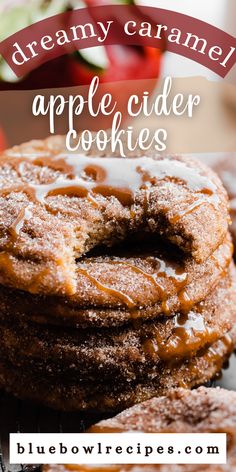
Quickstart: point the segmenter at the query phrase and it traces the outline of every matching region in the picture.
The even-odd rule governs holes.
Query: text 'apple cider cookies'
[[[229,220],[227,195],[218,177],[204,165],[190,158],[178,156],[131,156],[124,158],[117,156],[66,152],[64,138],[55,137],[18,146],[0,155],[0,295],[0,387],[19,397],[37,401],[57,409],[69,411],[77,410],[104,412],[119,411],[134,404],[165,393],[172,387],[192,388],[206,382],[219,372],[236,345],[236,276],[232,258],[232,244],[228,229]]]
[[[102,421],[89,429],[90,433],[108,434],[131,432],[154,433],[227,433],[227,464],[221,465],[185,464],[177,465],[154,465],[150,464],[108,465],[101,466],[91,465],[44,465],[41,472],[101,472],[101,470],[109,472],[198,472],[233,472],[236,467],[236,392],[228,391],[218,388],[214,389],[201,387],[188,393],[185,389],[179,389],[167,393],[167,395],[152,399],[135,406],[108,420]]]

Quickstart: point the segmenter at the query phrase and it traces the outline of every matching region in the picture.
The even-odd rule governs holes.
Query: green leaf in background
[[[68,0],[32,0],[30,3],[29,0],[0,0],[0,41],[20,30],[30,25],[43,19],[65,11],[68,5]],[[0,78],[3,80],[12,82],[18,80],[15,75],[5,61],[1,57],[0,62]]]
[[[48,1],[44,0],[33,0],[30,2],[26,0],[0,0],[0,41],[20,30],[30,25],[47,17],[49,17],[61,12],[65,11],[68,4],[68,0],[52,0]]]
[[[4,0],[0,0],[0,41],[1,41],[18,31],[30,25],[46,18],[65,11],[70,8],[81,8],[86,6],[86,2],[82,0]],[[81,50],[80,53],[81,58],[93,67],[101,69],[108,67],[109,62],[104,48],[101,46],[96,48],[91,48],[91,50]],[[18,81],[18,79],[3,58],[0,58],[0,79],[9,82],[13,82]],[[134,0],[111,0],[107,3],[116,4],[135,4]]]

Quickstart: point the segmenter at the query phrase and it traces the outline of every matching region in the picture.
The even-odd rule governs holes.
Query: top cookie
[[[128,238],[146,237],[155,234],[175,244],[198,262],[202,262],[208,258],[225,239],[228,226],[228,202],[226,192],[215,174],[201,163],[186,157],[172,156],[119,157],[89,156],[84,153],[67,153],[63,137],[52,137],[42,141],[35,141],[12,148],[0,156],[0,283],[35,293],[71,295],[76,291],[77,266],[76,262],[97,246],[104,245],[111,246]]]

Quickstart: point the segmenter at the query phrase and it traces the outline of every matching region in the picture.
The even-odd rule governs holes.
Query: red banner
[[[85,8],[75,10],[54,16],[32,25],[14,34],[0,43],[0,52],[18,77],[22,77],[40,65],[59,56],[81,49],[97,46],[116,44],[137,45],[150,46],[156,48],[161,48],[186,57],[205,66],[223,78],[236,63],[236,38],[217,28],[202,21],[183,14],[153,7],[141,7],[122,5],[110,5]]]

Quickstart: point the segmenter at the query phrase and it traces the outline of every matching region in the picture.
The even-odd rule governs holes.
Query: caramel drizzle
[[[146,339],[143,344],[144,351],[153,358],[160,358],[161,360],[168,361],[185,357],[189,355],[189,353],[195,353],[201,346],[208,344],[213,344],[219,336],[218,330],[214,326],[209,326],[205,323],[204,318],[200,313],[195,313],[190,311],[189,313],[175,315],[174,320],[174,326],[173,331],[168,340],[164,342],[157,328],[154,331],[154,336],[150,339]]]
[[[63,175],[57,176],[54,181],[47,184],[38,184],[28,183],[17,186],[13,186],[0,190],[5,194],[18,191],[26,193],[30,198],[43,204],[48,196],[55,195],[75,195],[79,197],[87,196],[91,192],[105,196],[115,196],[126,205],[130,205],[134,202],[135,192],[141,189],[147,189],[161,181],[166,180],[179,182],[188,187],[195,192],[208,197],[208,198],[216,193],[216,186],[206,177],[198,173],[196,169],[189,167],[184,163],[180,161],[167,159],[157,160],[149,157],[131,158],[110,158],[92,157],[76,155],[65,155],[62,154],[54,156],[33,156],[27,155],[23,157],[15,155],[9,156],[7,163],[18,170],[19,176],[23,175],[24,164],[28,161],[32,164],[38,166],[46,166],[56,171],[60,171]]]
[[[209,351],[209,355],[218,355],[218,352],[221,347],[225,348],[229,351],[234,349],[234,344],[231,336],[228,332],[224,337],[219,340],[217,347],[211,346],[210,345]],[[218,351],[217,349],[218,347]]]
[[[10,254],[6,252],[1,252],[0,255],[0,265],[1,269],[7,269],[5,273],[10,274],[10,278],[13,280],[16,278],[15,265],[14,257]],[[27,284],[27,287],[31,293],[36,293],[38,289],[38,288],[43,281],[45,277],[50,271],[51,270],[47,267],[45,268],[40,270],[40,272],[36,274],[35,275],[31,280],[31,284]]]
[[[191,205],[185,210],[182,210],[184,211],[178,213],[178,215],[175,215],[169,219],[172,224],[175,224],[184,217],[190,214],[205,204],[207,202],[201,199],[199,200],[198,200]]]
[[[174,267],[168,262],[157,257],[152,256],[145,259],[147,260],[159,265],[154,274],[149,273],[137,266],[126,261],[118,260],[109,260],[109,265],[122,265],[134,271],[135,273],[140,274],[147,280],[151,282],[158,290],[161,299],[162,307],[162,312],[166,315],[170,314],[170,309],[168,305],[168,293],[165,287],[160,282],[161,279],[170,279],[174,284],[177,292],[177,296],[180,304],[181,314],[179,320],[184,320],[183,316],[188,316],[193,305],[193,301],[189,296],[185,289],[188,281],[188,275],[182,267]],[[136,308],[136,302],[133,300],[123,292],[111,288],[99,282],[96,278],[89,274],[87,270],[81,268],[79,271],[90,279],[97,287],[97,288],[106,293],[119,299],[130,308]],[[221,276],[227,273],[228,267],[232,257],[233,246],[231,244],[230,247],[229,254],[226,254],[222,267],[214,253],[211,257],[212,262],[215,264],[216,268]],[[186,322],[190,327],[190,322],[188,318],[186,318]],[[132,315],[135,319],[136,313],[134,309]],[[192,327],[192,329],[196,328],[197,320]],[[200,325],[200,318],[199,320],[199,327]]]
[[[165,291],[164,287],[157,280],[158,277],[162,277],[166,278],[167,277],[176,282],[177,284],[180,283],[181,285],[186,282],[187,275],[184,271],[182,274],[178,274],[172,267],[168,266],[165,262],[158,258],[149,258],[149,260],[152,259],[160,265],[159,269],[157,273],[151,274],[136,266],[132,264],[125,262],[121,261],[117,261],[113,260],[108,262],[112,264],[124,265],[130,268],[135,272],[142,275],[149,281],[155,285],[161,295],[164,295]]]
[[[115,196],[123,205],[131,207],[135,199],[135,193],[139,190],[145,190],[145,210],[148,211],[148,199],[150,188],[165,180],[177,182],[189,187],[199,197],[199,193],[202,199],[207,196],[207,202],[211,198],[215,198],[217,187],[206,177],[198,173],[196,169],[189,167],[184,163],[175,159],[171,160],[167,159],[158,160],[149,157],[131,158],[108,158],[81,156],[76,154],[66,155],[62,154],[56,155],[23,155],[13,153],[7,156],[7,160],[1,159],[1,164],[11,165],[18,173],[20,177],[24,178],[24,165],[29,163],[40,167],[44,166],[61,173],[52,182],[39,184],[22,182],[18,185],[14,185],[0,189],[0,196],[5,196],[14,193],[23,193],[27,195],[30,202],[28,206],[21,211],[9,229],[9,233],[14,241],[20,233],[26,221],[30,220],[31,216],[30,204],[35,203],[48,206],[45,198],[61,195],[82,198],[87,197],[93,205],[98,204],[96,194],[105,197]],[[120,299],[130,307],[134,307],[135,303],[132,299],[119,291],[103,285],[84,270],[84,274],[100,289]],[[156,286],[163,295],[163,309],[168,310],[167,302],[164,298],[164,289],[156,279],[166,274],[166,268],[153,275],[147,273],[132,265],[132,270],[141,273]],[[174,272],[168,275],[178,284],[185,284],[186,275],[177,276]],[[199,203],[194,202],[183,215],[179,214],[179,218],[195,209]]]
[[[107,286],[99,282],[96,278],[89,274],[87,270],[78,267],[77,271],[86,277],[101,291],[106,293],[107,294],[119,299],[123,302],[130,308],[134,308],[135,306],[135,302],[128,296],[124,293],[120,291]]]
[[[11,235],[13,239],[17,239],[18,235],[19,235],[22,228],[25,222],[31,219],[32,215],[32,213],[30,209],[30,206],[27,207],[24,208],[23,207],[18,216],[9,228],[9,232]]]
[[[176,286],[179,285],[182,287],[187,281],[187,275],[184,271],[180,274],[177,274],[177,271],[173,268],[169,266],[163,261],[156,258],[154,262],[158,262],[160,266],[160,270],[155,274],[151,274],[138,267],[135,265],[126,262],[115,260],[109,261],[109,264],[119,265],[123,265],[126,267],[131,268],[135,273],[143,275],[145,278],[157,287],[159,292],[162,297],[167,296],[164,288],[157,280],[158,277],[167,277],[174,281],[175,281]],[[82,268],[77,268],[78,272],[90,279],[97,288],[103,292],[116,298],[121,300],[128,308],[136,308],[136,303],[131,297],[127,296],[124,292],[114,289],[103,284],[90,274],[87,270]]]

